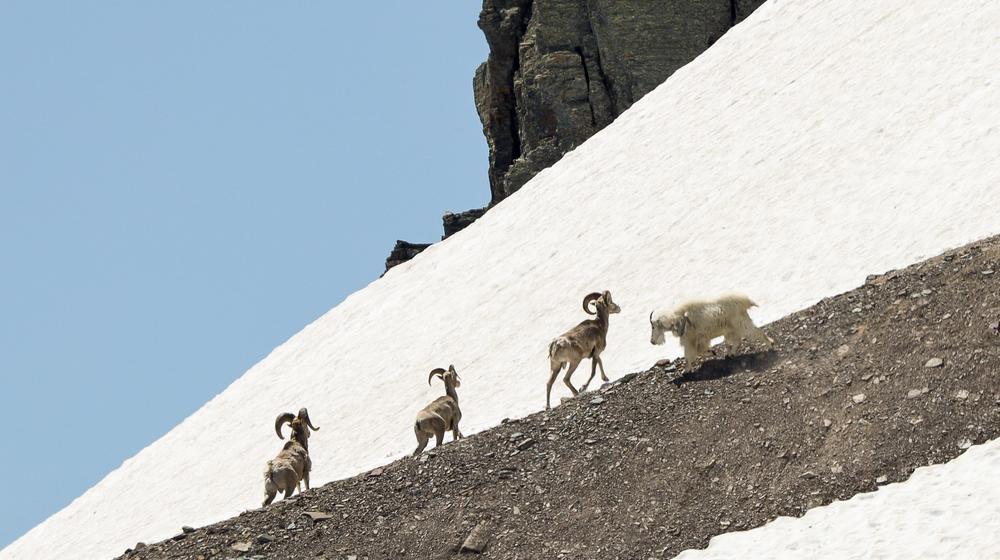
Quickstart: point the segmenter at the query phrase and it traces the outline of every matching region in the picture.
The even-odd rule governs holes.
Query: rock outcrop
[[[717,41],[725,32],[751,14],[765,0],[484,0],[478,24],[491,48],[488,58],[476,71],[473,82],[475,101],[489,148],[489,177],[491,197],[489,207],[445,216],[445,238],[473,222],[489,208],[516,191],[541,170],[549,166],[611,122],[627,108]],[[387,261],[387,269],[401,261]]]
[[[395,266],[411,259],[431,245],[429,244],[420,244],[412,243],[401,240],[397,240],[395,245],[386,260],[386,271]]]
[[[489,59],[478,68],[474,80],[475,100],[489,146],[491,205],[512,194],[541,170],[549,166],[605,126],[683,65],[687,64],[758,7],[764,0],[485,0],[479,22],[490,47]]]

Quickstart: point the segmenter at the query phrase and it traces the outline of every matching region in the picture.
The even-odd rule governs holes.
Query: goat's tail
[[[264,478],[265,482],[272,480],[273,472],[273,460],[268,460],[264,472]]]

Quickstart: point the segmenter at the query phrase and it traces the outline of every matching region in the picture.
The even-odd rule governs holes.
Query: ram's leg
[[[435,427],[436,448],[443,444],[444,434],[445,433],[444,429]]]
[[[265,484],[265,499],[262,505],[266,506],[272,503],[276,496],[278,489],[271,480],[267,480]]]
[[[574,396],[578,395],[579,391],[572,385],[571,380],[572,375],[579,365],[580,361],[579,360],[575,361],[571,361],[566,373],[563,378],[564,383],[571,391]]]
[[[585,391],[590,382],[592,381],[598,368],[600,369],[601,377],[604,382],[610,381],[606,374],[603,366],[603,362],[599,354],[594,354],[592,357],[592,372],[590,377],[587,382],[581,390],[581,392]]]
[[[296,489],[296,483],[293,483],[289,484],[284,493],[284,499],[287,499],[293,495]]]
[[[546,403],[546,410],[550,409],[550,397],[552,386],[562,366],[562,363],[557,363],[553,361],[550,361],[551,372],[550,377],[547,384]]]
[[[425,433],[417,429],[416,434],[418,445],[416,449],[413,454],[413,456],[419,455],[426,447],[429,441],[429,436]]]
[[[308,469],[305,473],[304,471],[302,482],[303,482],[305,486],[305,489],[308,490],[310,489],[309,473]]]
[[[464,437],[459,428],[458,424],[460,420],[460,415],[454,419],[452,427],[453,439],[454,440],[462,439]]]

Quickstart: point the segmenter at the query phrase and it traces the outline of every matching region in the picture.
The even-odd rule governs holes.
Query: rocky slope
[[[714,43],[724,33],[755,10],[765,0],[484,0],[478,23],[491,49],[487,60],[477,69],[473,82],[476,105],[489,148],[490,207],[522,187],[532,177],[614,120],[618,115]],[[486,209],[478,209],[444,215],[446,237],[475,221]],[[396,252],[387,261],[387,269],[416,255],[418,251],[401,260]]]
[[[870,278],[858,289],[823,301],[764,328],[778,343],[773,351],[707,361],[692,373],[681,374],[681,360],[628,376],[548,411],[513,421],[414,458],[408,458],[205,528],[181,532],[173,539],[128,551],[122,559],[323,558],[458,558],[465,544],[483,558],[668,558],[684,549],[704,546],[714,534],[758,526],[780,515],[798,515],[810,508],[907,478],[918,466],[948,461],[970,446],[1000,436],[1000,238],[990,238],[902,270]],[[539,378],[539,401],[545,380]]]

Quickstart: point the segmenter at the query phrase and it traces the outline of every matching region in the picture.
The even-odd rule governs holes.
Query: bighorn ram
[[[458,426],[462,413],[459,407],[457,393],[455,389],[461,385],[461,380],[452,364],[448,369],[438,368],[431,371],[428,378],[429,385],[435,376],[441,378],[445,385],[446,395],[436,399],[419,411],[416,417],[414,429],[418,444],[413,456],[419,455],[423,451],[432,435],[436,438],[436,446],[442,445],[445,431],[452,430],[454,441],[463,437]]]
[[[309,475],[311,468],[311,461],[308,451],[309,430],[320,430],[312,425],[306,408],[301,408],[297,416],[287,412],[277,416],[275,423],[275,430],[280,440],[284,438],[281,431],[284,423],[290,423],[291,433],[288,441],[276,457],[268,462],[265,471],[265,491],[266,497],[262,505],[268,505],[273,501],[278,491],[283,491],[285,499],[290,497],[301,482],[305,482],[305,488],[309,490]]]
[[[757,305],[744,295],[727,295],[712,301],[694,301],[686,303],[667,313],[656,315],[650,313],[651,344],[658,345],[665,343],[664,335],[667,330],[678,337],[685,353],[685,371],[690,371],[698,357],[706,353],[713,338],[724,336],[728,354],[736,351],[743,337],[772,347],[774,341],[755,325],[746,310]]]
[[[551,374],[547,384],[546,409],[550,408],[550,397],[552,385],[563,366],[568,365],[563,381],[569,388],[574,396],[585,390],[594,377],[599,365],[603,381],[608,381],[600,355],[605,348],[609,322],[609,314],[620,312],[620,307],[613,302],[609,290],[602,293],[596,292],[588,294],[583,300],[583,309],[589,314],[598,316],[594,319],[585,320],[551,342],[549,346],[549,354]],[[571,382],[571,377],[581,361],[586,358],[591,358],[592,374],[578,392]],[[590,303],[594,303],[595,311],[590,308]]]

